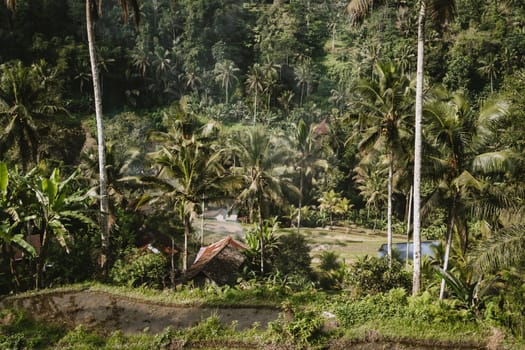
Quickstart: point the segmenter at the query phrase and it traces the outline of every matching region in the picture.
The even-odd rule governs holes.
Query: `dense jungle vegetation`
[[[0,8],[0,294],[5,294],[97,279],[116,284],[170,288],[178,283],[202,244],[193,227],[206,202],[231,206],[245,222],[248,263],[240,278],[251,283],[273,283],[293,290],[340,291],[355,302],[339,301],[339,321],[346,326],[369,321],[366,310],[378,303],[385,306],[384,316],[404,320],[427,314],[447,322],[482,322],[499,327],[519,341],[524,336],[525,290],[524,276],[525,104],[525,5],[523,1],[468,0],[429,1],[427,10],[422,118],[421,217],[422,239],[442,241],[437,260],[421,262],[421,299],[410,299],[412,271],[391,258],[362,258],[347,265],[331,252],[323,252],[318,266],[312,266],[301,228],[358,225],[384,230],[386,236],[411,233],[414,157],[417,39],[420,1],[254,0],[151,0],[139,2],[140,22],[135,27],[117,2],[104,1],[95,28],[96,56],[104,115],[106,184],[108,204],[101,221],[95,108],[86,25],[86,2],[69,0],[8,0]],[[135,248],[152,241],[161,242],[177,254],[159,255],[143,254]]]

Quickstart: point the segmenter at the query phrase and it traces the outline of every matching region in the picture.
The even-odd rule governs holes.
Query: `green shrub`
[[[340,260],[338,255],[334,252],[328,251],[323,251],[319,256],[320,260],[319,269],[320,271],[317,272],[317,280],[320,287],[326,290],[337,290],[341,289],[343,285],[346,272],[346,264]]]
[[[63,349],[83,349],[87,350],[102,347],[105,343],[104,339],[100,336],[92,332],[88,331],[86,327],[82,325],[79,325],[73,330],[67,333],[58,343],[58,348]]]
[[[163,288],[167,270],[167,261],[165,257],[160,254],[142,253],[135,249],[123,259],[118,259],[110,272],[110,277],[114,283],[131,287],[146,286],[154,288]]]
[[[385,294],[381,293],[368,296],[358,301],[349,300],[345,303],[338,304],[335,310],[342,327],[348,328],[365,323],[372,320],[392,318],[398,316],[403,316],[407,303],[407,297],[405,289],[393,289]]]
[[[301,276],[310,279],[312,273],[311,264],[310,247],[308,246],[304,235],[295,232],[289,234],[283,235],[278,238],[278,248],[273,261],[273,270],[278,271],[283,275],[287,276],[292,275],[296,277]]]
[[[29,316],[24,312],[16,310],[6,309],[0,311],[0,341],[0,349],[26,349],[41,348],[53,344],[61,338],[65,331],[62,327],[49,322],[38,322]]]
[[[324,339],[323,329],[324,319],[319,315],[312,311],[299,311],[294,314],[292,321],[284,318],[286,317],[281,317],[277,320],[269,323],[269,337],[273,339],[276,343],[294,344],[302,346],[318,344]]]
[[[403,265],[399,262],[394,260],[391,267],[389,267],[387,258],[382,258],[365,256],[357,260],[353,265],[348,268],[348,272],[346,278],[346,282],[356,295],[374,294],[388,291],[394,288],[403,288],[409,291],[412,281],[411,274],[405,270]]]

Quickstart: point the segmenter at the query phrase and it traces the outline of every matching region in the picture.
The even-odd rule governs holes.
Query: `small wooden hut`
[[[193,281],[198,285],[202,285],[209,282],[219,285],[232,285],[236,283],[240,269],[246,258],[242,252],[248,248],[242,243],[229,236],[221,240],[206,247],[200,249],[193,263],[188,270],[185,276],[185,281]]]

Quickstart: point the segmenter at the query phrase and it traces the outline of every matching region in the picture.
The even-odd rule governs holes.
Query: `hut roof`
[[[229,236],[221,240],[206,247],[202,247],[199,251],[192,265],[188,270],[186,274],[186,279],[192,279],[198,274],[221,252],[227,247],[230,247],[239,252],[247,249],[247,246],[242,243],[237,241],[230,236]]]

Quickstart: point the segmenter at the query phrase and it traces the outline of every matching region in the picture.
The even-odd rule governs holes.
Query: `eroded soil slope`
[[[155,334],[161,332],[167,327],[178,328],[190,327],[213,315],[218,315],[220,319],[226,326],[236,321],[237,329],[251,328],[255,323],[266,329],[268,322],[278,319],[279,310],[268,308],[249,307],[219,308],[192,306],[183,306],[166,303],[151,302],[100,291],[86,289],[79,291],[53,292],[39,294],[31,296],[17,296],[4,299],[0,304],[0,308],[11,307],[25,310],[37,319],[63,323],[72,327],[81,324],[102,329],[108,332],[119,330],[128,334],[146,331]]]

